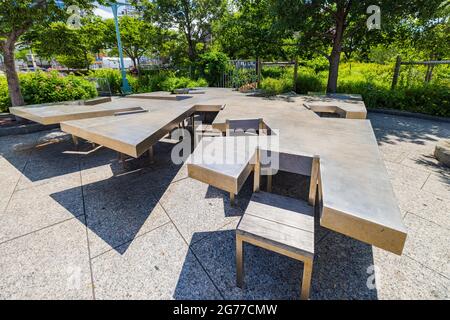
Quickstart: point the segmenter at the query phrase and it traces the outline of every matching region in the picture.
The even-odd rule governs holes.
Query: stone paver
[[[79,179],[77,181],[49,183],[16,191],[12,196],[6,209],[0,215],[0,242],[7,240],[41,229],[59,222],[83,215],[83,202],[81,188]],[[71,188],[66,191],[66,187]]]
[[[214,232],[232,221],[237,220],[242,215],[242,211],[231,206],[229,201],[229,197],[227,193],[215,188],[202,183],[193,179],[185,179],[171,184],[161,197],[160,202],[163,207],[180,232],[187,242],[194,243],[202,239],[203,235],[208,232]]]
[[[241,290],[235,286],[234,231],[251,194],[251,176],[238,197],[238,207],[231,207],[227,193],[188,178],[185,166],[170,163],[170,155],[174,142],[167,139],[155,146],[156,162],[149,166],[145,158],[127,162],[125,170],[117,161],[117,153],[83,142],[77,149],[63,133],[52,131],[0,138],[0,267],[0,298],[65,299],[138,299],[298,299],[301,281],[302,263],[249,245],[245,246],[246,287]],[[436,142],[450,136],[450,124],[378,114],[369,115],[409,232],[403,256],[397,256],[317,226],[316,251],[311,294],[311,299],[450,299],[450,188],[450,169],[441,166],[432,156]],[[281,173],[273,178],[274,192],[303,198],[308,185],[308,179]]]
[[[116,251],[111,251],[93,260],[94,281],[96,286],[96,297],[102,299],[220,299],[221,296],[188,247],[179,235],[171,222],[157,229],[135,239],[123,254]]]
[[[0,245],[0,268],[1,272],[0,279],[0,299],[92,299],[92,287],[85,227],[75,219],[67,221]]]
[[[408,230],[408,237],[405,245],[404,254],[435,271],[450,279],[450,252],[448,244],[450,244],[450,234],[449,230],[426,220],[413,214],[408,213],[404,220]]]

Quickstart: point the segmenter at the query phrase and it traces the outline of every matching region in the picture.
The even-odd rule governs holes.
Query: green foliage
[[[279,78],[284,77],[290,72],[292,68],[280,67],[274,66],[270,66],[272,67],[263,67],[261,73],[262,77]],[[293,75],[293,70],[292,73]]]
[[[326,87],[326,80],[319,77],[310,69],[303,68],[299,68],[298,76],[296,84],[296,92],[300,94],[306,94],[309,92],[324,92]]]
[[[282,40],[285,36],[284,31],[280,28],[276,28],[276,23],[271,4],[271,0],[237,0],[232,3],[236,10],[229,10],[220,21],[216,22],[214,29],[217,41],[221,49],[233,58],[244,58],[244,59],[261,57],[268,58],[279,56],[282,52],[281,44]]]
[[[26,104],[35,104],[55,102],[94,98],[97,94],[95,85],[82,77],[70,75],[65,77],[61,76],[56,72],[47,73],[39,71],[38,72],[19,74],[21,88]],[[3,77],[0,77],[0,111],[6,111],[10,104],[8,93],[7,83]]]
[[[233,89],[234,88],[239,88],[245,84],[254,83],[257,81],[257,76],[256,72],[252,69],[240,68],[233,68],[231,75],[231,80]]]
[[[262,80],[260,84],[260,88],[264,90],[266,94],[270,95],[274,95],[288,92],[292,91],[293,87],[293,80],[294,79],[290,80],[286,78],[276,79],[268,77]]]
[[[83,19],[81,28],[77,29],[73,29],[67,26],[66,22],[56,22],[46,26],[37,27],[34,32],[28,35],[27,40],[32,42],[38,56],[49,58],[56,57],[59,62],[69,68],[88,69],[94,60],[93,54],[99,52],[104,46],[104,38],[107,28],[104,22],[98,17],[91,16]]]
[[[154,21],[161,27],[165,29],[178,29],[180,33],[184,35],[185,40],[187,44],[187,54],[191,62],[195,62],[199,52],[205,48],[212,30],[212,22],[221,17],[228,1],[222,0],[192,0],[188,1],[182,0],[156,0],[158,1],[145,0],[135,1],[133,2],[139,2],[140,7],[144,13],[144,19],[147,21]]]
[[[0,112],[6,112],[8,108],[11,104],[10,100],[6,78],[0,75]]]
[[[208,86],[208,82],[204,79],[193,80],[187,77],[180,76],[176,76],[175,72],[167,71],[160,72],[142,72],[138,78],[127,74],[127,78],[131,86],[134,93],[158,91],[172,91],[179,88],[198,87],[204,87]],[[119,70],[105,69],[101,69],[90,72],[90,77],[107,79],[109,83],[112,95],[116,95],[121,94],[121,74]]]
[[[221,52],[215,51],[211,51],[200,55],[197,64],[197,68],[199,72],[201,77],[205,78],[210,86],[218,86],[221,77],[224,72],[228,71],[229,67],[228,59],[229,60],[227,55]]]
[[[209,83],[204,79],[193,80],[189,78],[185,77],[169,77],[167,78],[161,82],[160,86],[163,91],[168,91],[172,92],[176,89],[183,88],[206,87]]]
[[[389,47],[384,45],[378,45],[370,49],[368,56],[369,60],[372,62],[379,64],[384,64],[393,62],[398,54],[399,54],[393,47]]]
[[[409,70],[404,70],[401,75],[398,87],[394,90],[390,89],[393,73],[393,64],[385,65],[370,63],[359,63],[353,62],[341,64],[337,92],[344,93],[362,94],[367,108],[393,109],[439,116],[450,117],[450,66],[440,66],[435,68],[433,79],[429,85],[423,83],[427,67],[419,67]],[[291,90],[292,78],[292,68],[275,68],[264,68],[262,74],[266,76],[261,83],[261,87],[268,94],[280,94]],[[324,71],[317,73],[311,68],[301,66],[298,71],[298,77],[296,85],[296,93],[305,94],[309,92],[325,92],[328,72]],[[277,78],[267,77],[267,75],[278,76]],[[409,75],[415,73],[413,77]]]
[[[78,52],[73,52],[75,53],[71,55],[61,55],[57,56],[57,58],[58,62],[65,66],[69,69],[84,69],[88,68],[91,64],[95,62],[95,58],[92,54],[88,53],[79,52],[81,56],[76,55],[77,53]]]
[[[385,88],[381,88],[361,83],[348,83],[338,87],[338,92],[349,92],[362,94],[366,107],[374,109],[392,109],[426,114],[445,117],[450,117],[450,91],[449,87],[433,84],[426,85],[418,87],[403,88],[399,88],[392,90]]]
[[[64,77],[60,76],[57,72],[53,72],[47,73],[38,71],[39,72],[21,74],[20,77],[21,86],[25,101],[28,104],[37,104],[41,103],[74,100],[91,98],[96,96],[97,92],[94,84],[81,77],[71,75]]]
[[[145,53],[150,55],[156,52],[159,48],[162,41],[162,35],[160,30],[152,24],[137,18],[128,16],[122,16],[119,21],[122,46],[125,54],[132,59],[134,66],[137,67],[138,61]],[[112,19],[104,20],[104,24],[106,24],[105,41],[109,48],[113,48],[117,47],[117,43],[114,20]]]
[[[329,66],[329,62],[325,57],[319,56],[312,59],[306,59],[308,60],[304,61],[304,65],[309,68],[314,70],[315,73],[318,73],[324,71],[328,71]]]

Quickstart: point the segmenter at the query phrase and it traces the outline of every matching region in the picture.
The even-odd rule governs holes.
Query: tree
[[[53,22],[49,26],[37,28],[26,37],[26,40],[33,43],[34,48],[39,56],[48,58],[57,57],[60,63],[70,68],[84,69],[88,69],[93,62],[93,54],[100,52],[105,46],[105,36],[107,28],[105,24],[99,17],[93,16],[89,16],[81,20],[81,27],[78,29],[69,28],[65,22]]]
[[[374,4],[372,0],[332,0],[272,0],[273,7],[278,16],[279,26],[294,32],[299,32],[299,42],[302,49],[316,52],[326,57],[329,62],[329,72],[327,88],[327,92],[336,92],[340,59],[346,47],[348,52],[352,50],[365,40],[374,39],[381,34],[392,35],[393,26],[409,16],[418,17],[434,11],[439,7],[441,0],[407,0],[401,1],[389,0],[378,3],[382,16],[381,31],[374,30],[369,31],[365,25],[368,18],[367,9],[370,5]]]
[[[22,105],[25,103],[20,89],[19,80],[15,67],[15,47],[16,43],[22,35],[33,27],[33,25],[43,25],[48,23],[53,20],[63,18],[67,19],[67,15],[65,11],[57,6],[55,1],[47,0],[17,0],[13,1],[7,0],[0,0],[0,53],[4,56],[5,71],[7,79],[10,98],[13,106]],[[78,4],[80,8],[91,8],[94,1],[83,0],[79,0]]]
[[[144,16],[147,21],[153,21],[161,27],[166,29],[173,28],[177,28],[184,36],[186,40],[188,51],[187,53],[190,61],[194,63],[198,56],[199,46],[206,43],[211,36],[212,22],[220,18],[224,11],[226,6],[226,0],[156,0],[154,1],[146,0],[140,1],[140,8],[143,8]]]
[[[126,16],[122,16],[120,19],[120,31],[123,50],[128,57],[130,57],[133,62],[134,67],[137,69],[141,58],[147,51],[153,53],[157,51],[158,45],[160,42],[158,38],[159,33],[156,27],[152,24],[134,17]],[[110,19],[106,21],[108,27],[107,38],[108,45],[111,47],[117,46],[116,34],[115,29],[114,20]]]
[[[285,35],[280,28],[275,28],[275,17],[271,12],[270,0],[236,0],[232,9],[227,12],[215,25],[214,32],[223,51],[232,57],[237,58],[267,58],[275,56],[280,56],[282,53],[281,46]]]

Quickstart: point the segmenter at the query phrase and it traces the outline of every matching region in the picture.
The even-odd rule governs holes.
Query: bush
[[[0,112],[6,112],[8,109],[10,105],[10,100],[8,91],[7,82],[5,77],[0,75]]]
[[[326,84],[323,79],[318,76],[309,69],[305,68],[299,68],[295,91],[300,94],[306,94],[309,92],[325,92]]]
[[[309,60],[304,63],[306,67],[313,70],[316,74],[320,72],[327,71],[329,70],[329,61],[324,57],[320,56]]]
[[[274,78],[276,79],[281,78],[285,78],[289,75],[292,74],[292,78],[293,76],[293,67],[287,67],[272,66],[268,67],[263,67],[261,71],[261,73],[262,77],[266,78]]]
[[[94,84],[84,78],[71,75],[64,77],[55,72],[46,73],[41,71],[36,72],[19,74],[21,90],[23,96],[26,104],[38,104],[74,100],[89,99],[97,96],[97,92]],[[10,101],[8,93],[6,78],[0,77],[0,110],[6,111],[10,105]]]
[[[257,81],[257,77],[256,73],[254,69],[240,68],[233,68],[233,69],[230,76],[231,78],[231,84],[233,88],[239,88],[244,85],[251,83],[255,83]]]
[[[20,84],[22,93],[26,104],[35,104],[83,99],[89,99],[97,96],[97,92],[94,84],[83,78],[71,75],[64,77],[55,72],[46,73],[39,71],[37,72],[20,74]]]
[[[211,86],[218,86],[221,78],[223,74],[229,70],[229,60],[228,56],[224,53],[216,51],[211,51],[200,55],[199,60],[197,63],[197,68],[199,72],[200,77],[206,78],[207,83]]]
[[[392,109],[426,114],[445,117],[450,117],[450,89],[447,87],[436,85],[426,85],[421,87],[405,88],[399,88],[394,90],[372,87],[360,88],[363,90],[355,91],[351,91],[353,92],[362,94],[367,108],[380,109]]]
[[[127,78],[132,89],[133,93],[137,93],[159,91],[172,91],[179,88],[196,87],[204,87],[208,86],[208,82],[204,79],[193,80],[187,77],[177,77],[175,71],[156,71],[144,71],[137,77],[127,75]],[[90,75],[91,77],[107,79],[110,85],[112,95],[121,94],[121,84],[122,80],[120,71],[111,69],[101,69],[93,71]]]
[[[169,77],[165,79],[165,80],[161,82],[160,86],[163,91],[168,91],[172,92],[176,89],[183,88],[206,87],[209,83],[204,79],[200,79],[196,80],[196,81],[186,77]]]
[[[110,69],[98,69],[91,72],[89,76],[94,78],[98,78],[107,79],[110,89],[112,95],[118,95],[122,94],[121,85],[122,87],[122,76],[120,70]],[[127,79],[129,83],[132,88],[133,92],[138,92],[137,89],[139,88],[138,83],[138,79],[131,75],[127,74]]]
[[[270,95],[274,95],[288,92],[292,91],[293,87],[293,80],[287,79],[286,78],[278,79],[268,77],[261,80],[260,87],[260,88],[264,90],[266,94]]]

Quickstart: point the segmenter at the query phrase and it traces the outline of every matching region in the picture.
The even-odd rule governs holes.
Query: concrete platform
[[[246,247],[246,287],[243,291],[235,286],[234,247],[234,230],[251,196],[251,182],[243,186],[237,200],[237,207],[230,207],[228,193],[187,177],[187,168],[169,163],[171,145],[159,142],[155,147],[158,155],[155,165],[144,167],[136,160],[132,160],[127,171],[117,164],[117,154],[106,148],[92,149],[90,144],[82,143],[77,151],[71,144],[70,140],[44,144],[32,143],[52,139],[54,131],[15,136],[0,137],[0,224],[3,230],[13,230],[0,243],[0,298],[5,299],[163,299],[298,299],[302,263],[250,246]],[[450,276],[447,272],[449,261],[448,257],[450,197],[441,191],[449,184],[450,170],[432,159],[436,141],[450,136],[450,125],[426,120],[371,114],[370,119],[384,164],[389,168],[389,176],[408,231],[404,253],[399,256],[321,227],[316,227],[316,259],[313,271],[311,299],[450,299]],[[273,178],[273,192],[289,196],[301,197],[309,185],[308,180],[294,175],[280,173]],[[39,210],[32,203],[40,197]],[[22,199],[30,205],[17,206]],[[412,179],[410,171],[421,177]]]

